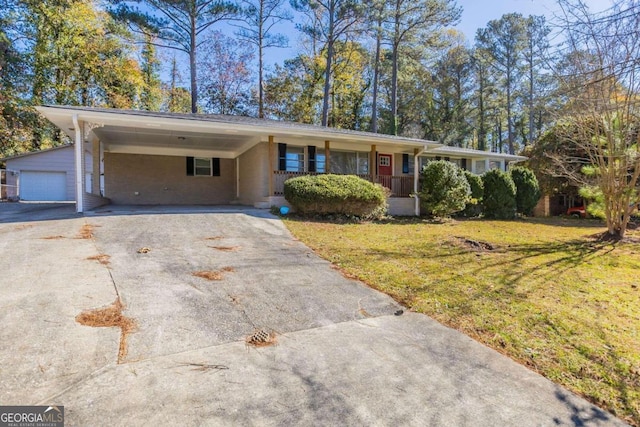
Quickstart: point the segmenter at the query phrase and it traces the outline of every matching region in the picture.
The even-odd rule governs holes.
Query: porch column
[[[101,152],[100,147],[101,143],[99,139],[94,138],[92,142],[92,169],[93,167],[92,176],[92,184],[91,193],[95,195],[100,195],[100,175],[101,165],[100,167]]]
[[[268,158],[269,163],[268,167],[269,185],[269,196],[274,196],[274,175],[273,170],[274,172],[275,156],[275,149],[274,136],[270,135],[268,137],[268,149],[269,153]]]
[[[502,171],[507,171],[506,164],[504,159],[503,158],[500,162],[500,167]]]
[[[376,149],[377,151],[376,145],[371,145],[370,160],[370,173],[372,182],[377,182],[377,162]]]
[[[414,174],[413,193],[415,201],[414,208],[414,212],[415,216],[420,216],[420,200],[418,195],[419,189],[419,176],[420,172],[419,161],[419,155],[426,150],[415,148],[414,151]]]
[[[81,127],[77,113],[72,116],[75,133],[75,168],[76,210],[77,213],[82,213],[84,210],[84,193],[85,189],[84,164],[83,135],[83,130]]]
[[[470,159],[471,163],[471,171],[473,174],[477,174],[476,169],[476,163],[475,159],[472,158]]]
[[[490,162],[488,158],[486,158],[485,161],[485,172],[488,172],[490,169]]]
[[[330,141],[326,140],[325,143],[325,173],[329,173],[331,172],[330,163]]]

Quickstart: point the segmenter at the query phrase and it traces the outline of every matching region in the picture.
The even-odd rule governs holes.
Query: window
[[[325,173],[326,171],[326,157],[324,153],[318,153],[317,151],[315,159],[316,163],[316,172],[321,173]]]
[[[489,168],[490,170],[495,169],[501,169],[501,162],[498,160],[490,160],[489,164]]]
[[[476,160],[475,163],[475,173],[479,175],[484,174],[486,170],[486,165],[485,160]]]
[[[402,170],[403,174],[413,174],[414,172],[414,163],[415,159],[413,155],[408,154],[404,153],[402,159]]]
[[[194,158],[194,162],[195,162],[194,166],[195,176],[212,176],[211,169],[212,171],[211,162],[211,158]]]
[[[391,166],[390,165],[391,158],[388,156],[382,156],[382,154],[379,158],[379,165],[385,167]]]
[[[304,147],[287,146],[285,159],[286,163],[285,171],[293,172],[304,172]]]
[[[220,160],[221,159],[217,158],[186,157],[186,172],[187,176],[220,176]]]
[[[331,172],[338,174],[369,174],[369,152],[355,152],[335,151],[331,151]]]

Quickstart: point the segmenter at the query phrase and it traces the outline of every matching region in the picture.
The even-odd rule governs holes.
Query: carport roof
[[[305,145],[330,141],[332,148],[369,151],[371,145],[393,148],[411,154],[415,149],[446,150],[443,154],[494,157],[494,153],[446,147],[434,141],[317,126],[312,125],[239,116],[171,113],[70,106],[38,106],[38,110],[49,120],[74,139],[73,117],[77,115],[78,120],[90,124],[91,133],[85,136],[86,140],[92,138],[91,132],[101,141],[105,151],[115,153],[172,155],[235,158],[269,136],[273,136],[276,141]],[[507,160],[516,161],[526,159],[520,156],[497,155]]]

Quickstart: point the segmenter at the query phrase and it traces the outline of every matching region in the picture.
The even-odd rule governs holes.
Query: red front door
[[[393,174],[392,159],[392,155],[388,154],[378,154],[378,175],[383,176],[392,176]]]

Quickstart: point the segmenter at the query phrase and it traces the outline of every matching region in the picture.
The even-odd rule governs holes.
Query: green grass
[[[640,231],[628,232],[631,241],[616,244],[599,242],[593,237],[606,230],[598,221],[563,219],[532,219],[513,221],[494,221],[472,220],[435,223],[419,219],[394,220],[382,223],[342,224],[308,221],[291,218],[284,221],[296,237],[347,273],[390,295],[415,311],[424,313],[505,354],[617,415],[633,425],[640,426]],[[490,243],[494,250],[476,250],[467,240]]]

